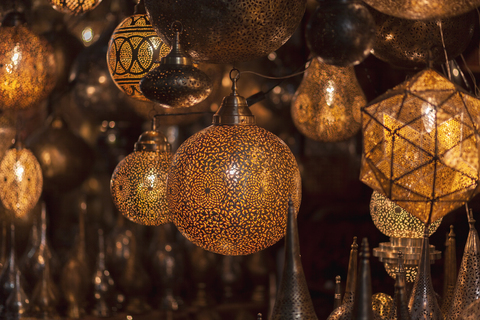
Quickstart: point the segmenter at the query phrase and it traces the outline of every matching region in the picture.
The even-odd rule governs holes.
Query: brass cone
[[[396,271],[396,275],[395,290],[394,301],[395,305],[389,318],[391,320],[411,320],[410,313],[408,309],[408,305],[406,287],[406,270],[405,272],[403,253],[399,251],[398,256],[398,268]]]
[[[355,294],[356,283],[357,277],[358,252],[357,237],[353,237],[353,242],[351,246],[347,276],[346,283],[346,287],[344,296],[343,300],[343,304],[349,303],[353,303]]]
[[[360,254],[360,262],[357,283],[355,293],[355,297],[353,305],[352,316],[352,320],[373,320],[374,316],[372,306],[372,293],[371,280],[370,255],[370,251],[368,242],[368,238],[363,238],[362,243]]]
[[[309,292],[304,273],[300,257],[300,249],[297,224],[294,205],[290,198],[289,203],[286,237],[285,235],[285,259],[282,278],[279,287],[275,304],[273,310],[271,320],[278,320],[301,319],[305,320],[312,319],[317,319]]]
[[[470,210],[468,218],[469,220],[470,230],[465,247],[463,256],[450,308],[446,318],[448,320],[460,319],[460,315],[464,309],[468,307],[471,303],[480,298],[480,242],[479,237],[474,225],[475,221]]]
[[[338,274],[335,279],[335,286],[334,305],[334,310],[339,307],[342,303],[341,284],[341,278]]]
[[[443,292],[441,309],[442,313],[447,314],[451,306],[457,275],[456,247],[455,234],[453,229],[453,225],[450,226],[450,231],[447,238],[445,254],[444,273]]]
[[[430,270],[429,245],[429,239],[427,234],[423,237],[422,254],[418,271],[417,277],[415,281],[409,301],[409,305],[408,305],[412,319],[418,319],[441,320],[443,319],[443,315],[438,304],[433,287]]]

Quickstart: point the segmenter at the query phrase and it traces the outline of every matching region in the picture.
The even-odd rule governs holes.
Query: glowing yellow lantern
[[[92,10],[101,3],[102,0],[50,0],[52,7],[56,10],[60,12],[72,15],[80,15]]]

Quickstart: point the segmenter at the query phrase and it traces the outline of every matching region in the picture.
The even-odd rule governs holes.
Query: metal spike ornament
[[[446,318],[448,320],[454,320],[459,319],[463,310],[476,300],[480,299],[480,241],[478,233],[474,226],[475,222],[471,210],[468,214],[469,232],[463,255],[453,296],[450,308]]]
[[[220,108],[214,116],[212,125],[189,138],[180,146],[173,158],[167,181],[167,200],[174,224],[187,239],[206,250],[225,255],[246,255],[262,250],[274,244],[284,236],[286,228],[288,203],[287,198],[291,197],[297,212],[301,202],[301,178],[295,158],[286,144],[279,138],[265,129],[256,126],[255,119],[248,106],[245,98],[237,94],[236,82],[240,74],[234,77],[231,73],[239,70],[233,69],[230,74],[233,84],[231,94],[224,99]]]
[[[443,314],[448,314],[450,309],[457,279],[457,268],[456,251],[456,247],[455,234],[453,229],[453,225],[450,225],[450,231],[448,235],[446,243],[444,269],[443,292],[441,309]]]
[[[144,132],[139,138],[137,143],[135,143],[134,152],[130,154],[121,161],[114,170],[110,183],[110,188],[114,203],[120,212],[128,219],[139,224],[154,226],[160,225],[171,221],[166,197],[167,189],[167,174],[172,158],[171,147],[166,138],[161,132],[156,129],[155,120],[152,120],[152,130]]]
[[[287,232],[285,238],[285,260],[283,268],[283,273],[277,294],[276,299],[271,318],[273,320],[294,320],[292,319],[318,320],[315,312],[308,288],[301,261],[300,254],[300,247],[298,235],[298,230],[294,204],[290,199],[288,210],[288,215]]]
[[[176,27],[175,38],[172,49],[169,54],[162,58],[159,66],[146,74],[140,82],[140,89],[144,96],[149,99],[160,104],[164,107],[190,107],[201,102],[207,98],[211,91],[213,85],[211,81],[205,73],[199,69],[193,66],[193,62],[190,56],[185,52],[180,43],[180,35],[184,29],[180,22],[176,22],[172,28]]]
[[[356,284],[357,280],[358,264],[358,250],[357,237],[354,237],[350,252],[346,283],[345,294],[343,300],[343,304],[353,303],[355,295]]]
[[[398,267],[396,271],[395,286],[394,302],[394,306],[391,311],[390,315],[387,319],[398,320],[411,320],[410,313],[408,307],[408,301],[406,289],[406,274],[403,261],[404,261],[403,254],[402,252],[398,252]]]

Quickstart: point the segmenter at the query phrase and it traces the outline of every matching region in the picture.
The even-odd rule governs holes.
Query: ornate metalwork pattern
[[[117,165],[111,179],[111,191],[114,202],[121,213],[130,220],[143,225],[158,225],[170,222],[166,197],[166,181],[168,168],[171,160],[171,152],[166,152],[137,151],[130,154]]]
[[[421,221],[377,191],[372,192],[370,204],[370,213],[373,221],[378,230],[389,237],[400,238],[422,238],[425,228],[425,224]],[[442,219],[439,219],[432,223],[429,228],[429,237],[437,230],[441,223]],[[408,267],[407,269],[407,279],[408,277]],[[395,264],[392,268],[396,268]]]
[[[471,41],[475,27],[476,13],[472,12],[456,17],[442,19],[426,20],[414,20],[402,19],[380,13],[380,12],[372,10],[372,14],[376,22],[376,37],[372,53],[380,59],[397,66],[404,67],[425,67],[430,62],[437,64],[442,64],[446,63],[446,57],[449,60],[453,59],[462,53]]]
[[[53,50],[45,40],[36,35],[26,27],[22,25],[14,26],[8,26],[4,24],[0,28],[0,74],[0,109],[14,109],[19,110],[35,106],[42,100],[47,97],[53,86],[48,84],[55,83],[56,77],[56,73]]]
[[[213,252],[229,255],[241,255],[253,253],[272,245],[284,236],[286,228],[287,199],[291,196],[297,211],[300,205],[301,195],[301,179],[295,158],[285,143],[272,133],[255,125],[213,125],[195,134],[182,144],[174,156],[168,176],[168,192],[167,199],[174,223],[185,237],[195,244]]]
[[[470,304],[469,306],[462,311],[460,316],[459,319],[464,320],[475,320],[479,319],[480,315],[480,299],[478,299]]]
[[[43,184],[43,178],[40,165],[32,152],[27,149],[21,148],[11,148],[5,154],[0,163],[0,198],[5,208],[14,212],[17,217],[24,217],[37,203],[41,195]]]
[[[465,13],[474,9],[480,5],[480,0],[457,0],[453,1],[443,0],[416,1],[404,0],[366,0],[365,3],[382,12],[388,15],[394,16],[405,19],[414,19],[425,20],[429,19],[450,17]]]
[[[56,10],[60,12],[72,15],[80,15],[92,10],[101,3],[102,0],[50,0],[52,7]]]
[[[304,14],[306,6],[306,0],[291,1],[287,0],[246,0],[242,1],[202,0],[193,1],[189,0],[145,0],[145,6],[153,26],[162,40],[171,46],[173,42],[172,22],[179,20],[183,25],[184,29],[183,43],[189,55],[196,61],[206,61],[216,63],[230,63],[250,60],[267,55],[276,50],[288,40],[299,24]]]
[[[415,280],[417,276],[418,272],[418,264],[414,265],[406,265],[404,269],[406,282],[408,282],[413,283]],[[397,266],[393,263],[384,263],[384,266],[387,273],[391,278],[396,279],[397,274]]]
[[[366,100],[362,90],[357,82],[353,67],[338,67],[329,65],[322,63],[317,59],[313,59],[310,65],[306,71],[302,82],[298,88],[292,101],[292,107],[291,112],[294,123],[298,130],[304,135],[311,139],[326,142],[335,142],[345,140],[353,136],[359,131],[361,116],[360,108],[366,105]]]
[[[479,155],[477,143],[478,129],[474,119],[478,119],[480,108],[480,100],[467,93],[433,70],[428,69],[417,74],[413,78],[382,95],[362,110],[363,122],[364,151],[360,179],[374,190],[380,192],[425,223],[434,222],[470,199],[475,193],[479,177]]]
[[[394,302],[393,298],[389,295],[384,293],[377,293],[372,295],[372,306],[373,310],[377,312],[379,315],[386,319],[388,319],[389,316],[392,311],[394,306]]]
[[[159,65],[158,61],[169,53],[170,48],[162,42],[155,32],[146,14],[137,14],[124,19],[117,27],[113,33],[108,46],[107,57],[107,62],[110,74],[117,87],[131,97],[144,101],[150,101],[144,97],[139,87],[140,80],[150,71]]]

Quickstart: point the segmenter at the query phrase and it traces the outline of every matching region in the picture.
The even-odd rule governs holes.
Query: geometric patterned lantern
[[[274,244],[285,235],[287,221],[288,199],[291,198],[297,213],[301,199],[301,178],[295,158],[286,144],[279,138],[270,132],[255,125],[255,118],[249,109],[245,99],[236,93],[236,78],[234,82],[232,94],[224,98],[223,103],[213,118],[213,125],[197,133],[185,141],[179,148],[173,158],[167,181],[167,200],[173,221],[182,234],[193,243],[207,250],[224,255],[246,255],[262,250]]]
[[[115,204],[118,209],[125,217],[138,224],[155,226],[170,222],[170,217],[166,197],[166,187],[167,173],[172,159],[171,147],[166,138],[163,134],[155,129],[154,124],[152,130],[144,132],[139,138],[137,143],[135,143],[134,152],[130,154],[119,163],[113,172],[110,184],[112,197]]]
[[[434,222],[465,203],[476,193],[479,177],[478,126],[477,122],[480,111],[480,100],[465,92],[434,70],[428,69],[417,74],[407,81],[384,94],[362,109],[363,143],[363,153],[360,180],[375,190],[381,193],[426,224]]]
[[[37,203],[41,195],[43,184],[43,180],[42,171],[39,163],[31,151],[23,148],[20,142],[16,142],[14,146],[6,152],[0,163],[0,198],[5,208],[12,211],[16,217],[24,217]]]
[[[54,9],[60,12],[65,13],[71,15],[81,15],[87,12],[92,10],[101,3],[102,0],[50,0],[50,3]]]
[[[148,72],[157,67],[160,59],[164,57],[170,52],[170,48],[162,42],[155,32],[146,14],[135,14],[123,20],[114,31],[109,42],[107,54],[107,62],[111,76],[118,88],[124,92],[129,96],[144,101],[150,101],[141,92],[139,86],[140,81]]]

